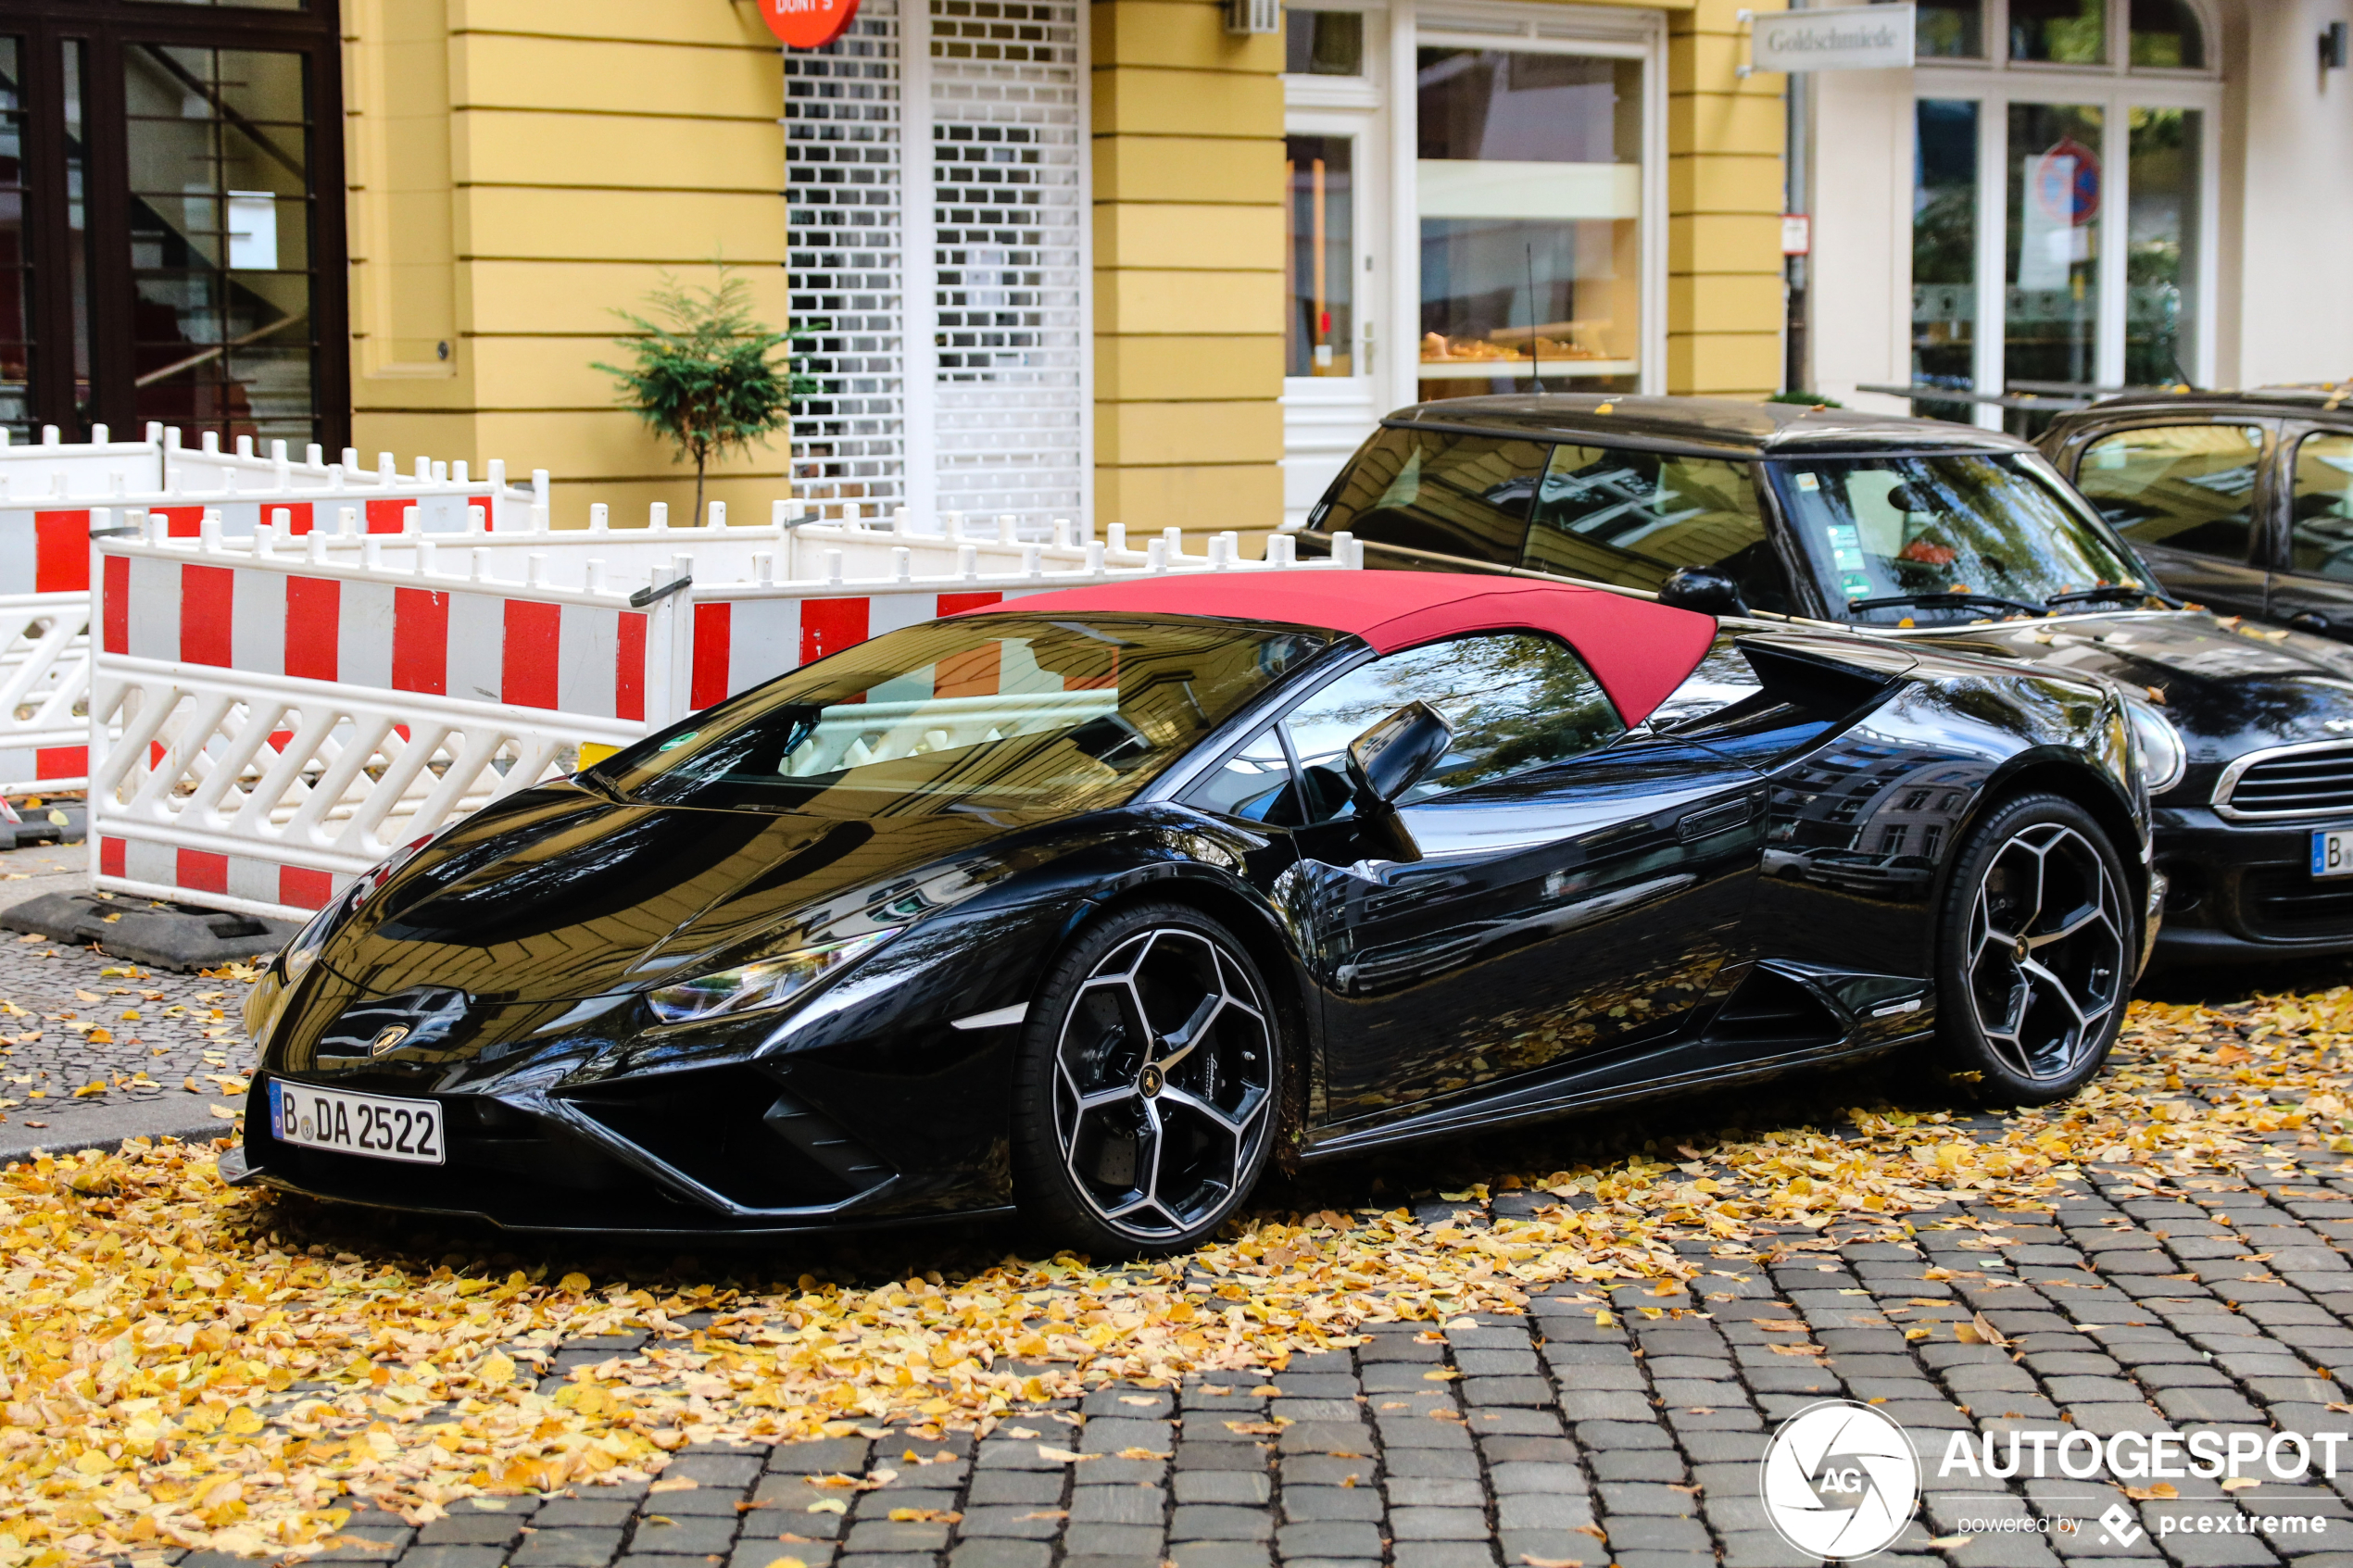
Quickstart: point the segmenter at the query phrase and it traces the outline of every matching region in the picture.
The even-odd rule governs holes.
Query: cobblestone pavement
[[[0,1157],[167,1133],[190,1135],[228,1128],[223,1113],[237,1109],[253,1056],[239,1022],[245,985],[148,969],[96,951],[0,931]],[[35,893],[82,887],[84,852],[75,847],[0,851],[0,908]]]
[[[1758,1462],[1775,1424],[1824,1397],[1870,1402],[1904,1424],[1926,1457],[1924,1506],[1884,1561],[1897,1568],[2032,1568],[2079,1557],[2123,1557],[2195,1568],[2353,1564],[2353,1450],[2341,1478],[2231,1490],[2210,1479],[2131,1495],[2104,1481],[1985,1482],[1936,1474],[1949,1433],[2026,1429],[2308,1434],[2353,1428],[2335,1365],[2353,1367],[2353,1177],[2296,1171],[2293,1130],[2237,1180],[2185,1180],[2175,1185],[2070,1184],[2052,1208],[2027,1212],[1964,1203],[1914,1217],[1911,1242],[1857,1241],[1837,1230],[1758,1236],[1756,1259],[1710,1258],[1684,1294],[1650,1285],[1540,1293],[1526,1316],[1375,1326],[1357,1348],[1293,1358],[1279,1374],[1193,1375],[1174,1389],[1126,1386],[1012,1415],[986,1438],[885,1428],[768,1449],[689,1448],[655,1483],[459,1504],[418,1529],[384,1512],[357,1514],[334,1557],[398,1562],[405,1568],[683,1568],[719,1562],[730,1568],[1771,1568],[1807,1562],[1770,1530],[1758,1494]],[[628,1368],[646,1336],[570,1343],[540,1370],[551,1393],[574,1367]],[[1551,1199],[1507,1192],[1489,1205],[1428,1207],[1421,1216],[1475,1227]],[[2073,1536],[2004,1529],[2043,1515],[2083,1522]],[[2092,1523],[2114,1506],[2130,1528],[2114,1534]],[[182,1568],[221,1568],[233,1560],[197,1553]],[[672,1325],[687,1337],[709,1317]]]

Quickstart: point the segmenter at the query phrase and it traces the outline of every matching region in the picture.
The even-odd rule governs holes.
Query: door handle
[[[1678,837],[1687,844],[1746,825],[1755,814],[1757,802],[1752,797],[1744,797],[1732,802],[1688,813],[1678,821],[1676,827]]]
[[[2293,630],[2319,634],[2326,634],[2331,624],[2326,617],[2316,612],[2306,611],[2293,616],[2286,621],[2286,625]]]

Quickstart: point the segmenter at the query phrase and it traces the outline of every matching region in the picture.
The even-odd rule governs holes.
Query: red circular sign
[[[813,50],[831,43],[846,31],[857,15],[858,0],[758,0],[760,12],[772,31],[789,47]]]

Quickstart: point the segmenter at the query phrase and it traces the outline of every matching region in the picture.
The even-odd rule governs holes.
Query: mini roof
[[[1318,570],[1164,575],[1126,583],[1026,596],[973,613],[1145,613],[1306,625],[1361,637],[1383,654],[1471,631],[1529,629],[1553,633],[1577,649],[1629,726],[1647,717],[1693,671],[1711,645],[1718,627],[1714,618],[1631,596],[1561,583],[1466,574]]]
[[[1860,456],[1896,451],[2030,451],[2031,445],[2000,433],[1946,421],[1801,405],[1692,396],[1653,396],[1550,393],[1450,399],[1402,408],[1385,417],[1382,424],[1482,433],[1516,440],[1587,441],[1652,449],[1686,451],[1732,458],[1754,457]]]

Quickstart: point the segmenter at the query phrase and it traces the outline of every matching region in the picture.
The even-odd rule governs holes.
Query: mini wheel
[[[1277,1125],[1282,1057],[1281,1027],[1256,964],[1220,923],[1181,905],[1153,904],[1124,910],[1082,935],[1051,969],[1030,1010],[1016,1074],[1013,1132],[1018,1198],[1024,1215],[1055,1239],[1093,1254],[1155,1255],[1183,1250],[1209,1236],[1244,1201],[1267,1160]]]

